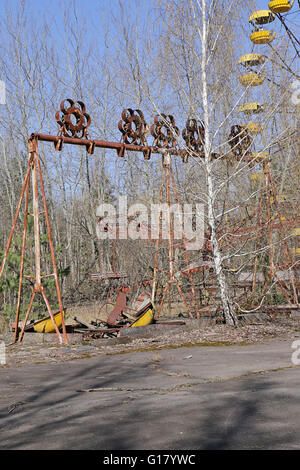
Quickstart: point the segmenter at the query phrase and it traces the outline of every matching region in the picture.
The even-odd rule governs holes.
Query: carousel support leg
[[[195,289],[193,277],[193,275],[190,271],[189,275],[191,286],[193,300],[195,308],[196,314],[197,319],[200,319],[200,315],[198,303]],[[176,183],[174,173],[172,167],[172,165],[170,165],[170,172],[172,180],[172,184],[175,198],[177,204],[179,204],[179,200],[177,191],[176,187]],[[187,264],[188,267],[190,263],[190,261],[186,244],[186,240],[184,232],[182,233],[183,245]]]
[[[32,306],[36,293],[35,289],[33,289],[32,295],[30,301],[26,315],[24,321],[22,329],[19,336],[18,340],[19,344],[22,340],[24,333],[27,321],[31,310]]]
[[[24,220],[23,237],[22,243],[21,264],[20,270],[19,287],[18,294],[17,307],[15,325],[15,329],[14,342],[17,342],[18,336],[18,328],[20,309],[21,303],[22,289],[22,285],[24,265],[25,248],[26,242],[27,220],[28,216],[29,190],[29,181],[28,179],[26,190],[26,196]]]
[[[30,158],[28,165],[27,171],[23,185],[18,203],[12,227],[8,240],[4,254],[0,270],[0,279],[1,279],[4,269],[6,262],[7,257],[11,244],[16,225],[20,210],[25,190],[27,186],[29,179],[31,168],[32,158]]]
[[[68,345],[68,340],[64,318],[64,315],[61,295],[58,277],[56,264],[55,253],[52,239],[51,230],[47,205],[44,187],[43,179],[39,157],[37,145],[36,141],[35,158],[37,164],[40,180],[40,184],[41,188],[43,203],[47,228],[48,235],[53,269],[56,287],[57,296],[59,304],[60,314],[61,314],[63,335],[64,343]],[[54,322],[54,328],[56,325],[55,320]]]
[[[168,285],[168,313],[170,316],[171,312],[171,292],[170,285]]]
[[[254,305],[254,298],[256,285],[257,271],[258,262],[258,258],[256,255],[255,259],[254,266],[253,278],[252,285],[251,297],[252,295],[251,306],[253,309]]]
[[[178,283],[179,282],[176,282],[176,286],[180,296],[182,300],[183,301],[186,308],[190,317],[190,318],[194,318],[194,316],[186,300],[181,288],[180,287]]]
[[[58,339],[60,344],[62,344],[62,339],[53,314],[50,304],[45,293],[44,289],[42,288],[41,292],[43,296],[46,306],[50,316],[56,332]],[[63,315],[62,318],[63,320]]]
[[[163,294],[161,301],[156,314],[156,318],[159,318],[160,313],[163,305],[164,303],[165,297],[167,293],[168,289],[168,282],[167,285],[164,287]]]
[[[158,229],[156,235],[157,237],[155,245],[155,252],[154,269],[152,287],[152,304],[154,305],[155,300],[157,283],[158,265],[158,256],[160,240],[160,229],[162,217],[162,214],[160,210],[159,214],[158,223]],[[160,195],[159,202],[160,200],[160,206],[162,203],[163,194],[164,182],[164,177],[163,166],[162,168]]]

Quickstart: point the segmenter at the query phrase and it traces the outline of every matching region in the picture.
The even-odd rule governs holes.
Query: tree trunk
[[[202,32],[201,37],[202,55],[201,60],[202,82],[202,101],[204,114],[205,136],[204,150],[205,154],[205,163],[207,186],[208,220],[211,231],[211,237],[216,276],[220,291],[220,295],[222,303],[224,318],[225,322],[232,326],[236,326],[237,320],[230,298],[229,290],[222,265],[222,258],[216,231],[216,223],[214,213],[214,207],[215,195],[212,174],[212,161],[211,150],[212,146],[210,130],[209,105],[208,98],[207,67],[208,56],[207,55],[207,46],[208,40],[206,11],[207,7],[206,0],[202,0]]]

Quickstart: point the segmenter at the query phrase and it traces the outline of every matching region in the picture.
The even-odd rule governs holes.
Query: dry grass
[[[75,316],[87,322],[91,322],[92,320],[99,319],[106,321],[109,312],[112,310],[113,306],[109,305],[106,310],[106,308],[102,308],[100,313],[100,308],[101,306],[99,302],[95,302],[90,304],[79,306],[75,306],[67,307],[66,325],[67,324],[69,325],[77,323],[73,319],[74,315]]]

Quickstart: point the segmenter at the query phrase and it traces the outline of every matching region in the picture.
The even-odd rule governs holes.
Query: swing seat
[[[139,318],[133,323],[129,326],[132,327],[147,326],[153,323],[154,319],[154,311],[151,301],[150,304],[146,307],[145,308],[144,312],[140,314]]]
[[[137,318],[130,326],[131,327],[146,326],[153,323],[154,319],[154,310],[150,297],[146,297],[142,302],[134,313],[133,316]]]
[[[40,333],[51,333],[55,332],[55,328],[52,321],[51,317],[49,315],[49,317],[39,320],[32,325],[35,332]],[[54,318],[55,322],[58,328],[60,328],[62,324],[62,317],[60,312],[58,312],[52,316],[54,316]],[[64,316],[65,312],[63,312]]]
[[[129,287],[123,286],[119,291],[117,297],[115,305],[107,320],[107,324],[111,326],[116,326],[121,319],[122,319],[122,315],[134,321],[128,326],[144,326],[149,324],[153,322],[154,318],[154,311],[152,303],[150,297],[145,298],[139,305],[135,310],[127,307],[127,294],[130,289]]]
[[[122,271],[118,272],[113,272],[95,273],[91,274],[90,277],[92,281],[100,281],[112,279],[118,279],[125,278],[128,276],[126,272]]]

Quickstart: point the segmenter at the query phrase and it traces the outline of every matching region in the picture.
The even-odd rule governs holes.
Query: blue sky
[[[96,39],[99,47],[105,48],[104,38],[105,24],[110,24],[114,15],[116,18],[120,13],[119,0],[0,0],[5,5],[11,10],[12,14],[20,9],[20,4],[24,3],[26,13],[33,19],[29,23],[30,27],[34,28],[34,24],[39,22],[39,17],[45,15],[48,20],[52,19],[51,26],[58,36],[58,41],[63,28],[63,16],[64,10],[72,12],[75,4],[76,13],[79,22],[84,22],[87,28],[87,35],[91,38]],[[136,17],[137,21],[145,19],[152,5],[152,0],[121,0],[126,17],[131,16]],[[5,9],[1,7],[0,12],[0,23]]]
[[[59,30],[62,25],[63,17],[63,10],[73,9],[73,5],[76,5],[76,11],[79,21],[84,21],[88,28],[88,33],[92,38],[93,32],[97,31],[97,39],[98,45],[101,41],[104,41],[102,31],[104,31],[106,21],[109,24],[114,14],[117,18],[120,13],[119,0],[2,0],[3,4],[7,4],[13,12],[19,9],[21,2],[25,2],[26,10],[38,22],[39,15],[45,15],[51,18],[55,18],[55,23]],[[150,0],[121,0],[124,10],[124,15],[127,17],[132,16],[136,18],[136,21],[144,21],[155,3]],[[293,8],[286,18],[292,21],[296,21],[295,13],[299,8],[296,0]],[[256,0],[257,9],[268,9],[268,0]],[[4,10],[0,9],[0,21]]]
[[[7,4],[11,10],[13,14],[19,10],[21,3],[25,4],[25,10],[29,18],[27,29],[34,30],[35,25],[42,25],[41,17],[46,16],[51,30],[54,34],[55,48],[60,54],[62,63],[64,64],[64,56],[63,51],[65,44],[63,33],[63,16],[64,10],[70,10],[73,25],[74,18],[73,14],[75,5],[76,15],[79,23],[84,23],[86,27],[86,34],[83,38],[82,43],[82,55],[84,56],[86,49],[86,43],[97,45],[97,51],[101,57],[105,51],[105,29],[107,24],[110,28],[110,53],[118,49],[114,47],[113,41],[118,41],[120,36],[118,32],[118,22],[112,22],[113,16],[120,17],[120,11],[119,0],[2,0],[2,4]],[[152,11],[153,5],[157,4],[157,1],[147,0],[120,0],[121,4],[124,8],[123,13],[125,20],[130,17],[135,20],[129,23],[137,24],[146,22],[148,14],[155,25],[155,16],[160,14],[159,9]],[[240,54],[251,52],[253,46],[249,38],[251,29],[245,16],[245,23],[243,20],[243,26],[244,36],[240,38],[239,45]],[[296,1],[294,6],[287,18],[292,19],[296,21],[299,16],[299,11],[298,2]],[[268,8],[268,0],[258,0],[256,3],[258,9],[264,9]],[[272,23],[272,28],[278,32],[281,24],[278,20]],[[4,13],[4,9],[0,9],[0,28],[1,26],[1,18]],[[277,34],[277,44],[279,43],[281,35]],[[282,32],[283,38],[287,34]],[[262,52],[262,47],[258,49]],[[188,0],[180,0],[183,2]]]

